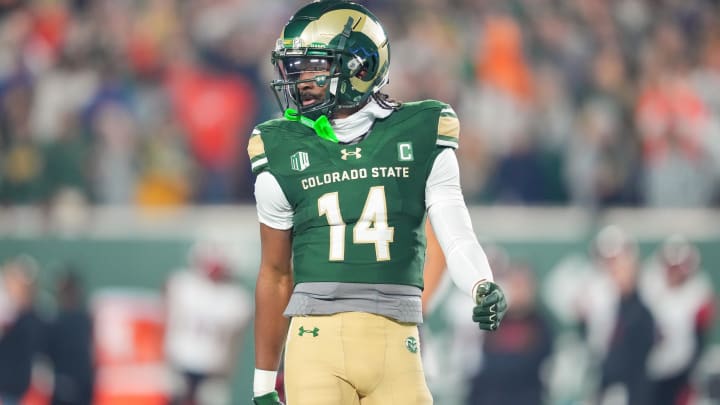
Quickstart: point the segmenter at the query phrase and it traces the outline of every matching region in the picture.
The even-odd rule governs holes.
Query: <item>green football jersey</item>
[[[294,211],[293,244],[293,270],[295,283],[310,282],[333,282],[399,284],[423,287],[422,276],[425,253],[425,184],[436,156],[446,147],[457,148],[459,124],[452,107],[437,101],[429,100],[405,104],[386,118],[376,120],[369,135],[357,144],[345,145],[321,139],[309,128],[297,122],[280,119],[268,121],[255,128],[248,147],[253,173],[269,171],[277,180]]]

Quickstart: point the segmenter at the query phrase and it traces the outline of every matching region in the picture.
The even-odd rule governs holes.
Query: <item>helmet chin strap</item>
[[[306,126],[313,129],[320,138],[330,141],[334,143],[338,143],[338,139],[334,132],[332,127],[326,115],[322,115],[316,120],[312,120],[311,118],[298,114],[297,110],[288,108],[284,113],[284,117],[290,121],[297,121]]]

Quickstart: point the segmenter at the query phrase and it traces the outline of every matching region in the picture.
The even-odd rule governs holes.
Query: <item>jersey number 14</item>
[[[390,245],[393,241],[394,233],[394,228],[388,226],[387,207],[384,186],[375,186],[370,188],[363,210],[357,222],[353,228],[353,244],[375,244],[376,261],[385,261],[390,260]],[[322,195],[318,200],[318,210],[320,216],[326,216],[330,228],[329,261],[343,261],[345,257],[345,237],[346,225],[341,214],[338,191]]]

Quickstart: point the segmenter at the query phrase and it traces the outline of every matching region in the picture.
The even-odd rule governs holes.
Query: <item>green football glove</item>
[[[277,391],[273,391],[258,397],[253,397],[253,405],[284,405],[280,400]]]
[[[498,285],[493,282],[487,281],[479,285],[476,291],[476,295],[475,299],[476,305],[473,310],[473,314],[472,318],[474,322],[478,323],[480,329],[484,330],[493,331],[497,329],[507,310],[507,303],[504,294]]]

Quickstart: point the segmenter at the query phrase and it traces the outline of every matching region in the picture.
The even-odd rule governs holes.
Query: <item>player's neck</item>
[[[338,119],[343,119],[348,117],[357,112],[365,106],[365,105],[357,107],[346,109],[339,109],[335,111],[332,115],[331,119],[333,120]]]

